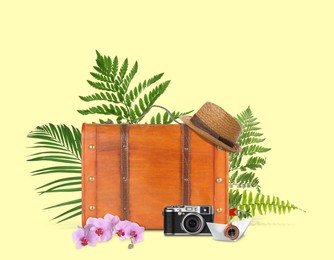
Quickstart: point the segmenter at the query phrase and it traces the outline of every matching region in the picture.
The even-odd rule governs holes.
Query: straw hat
[[[240,151],[240,146],[236,142],[238,138],[241,131],[241,127],[235,119],[222,108],[210,102],[206,102],[197,112],[194,116],[181,116],[180,119],[197,133],[210,142],[218,146],[227,151],[237,153]]]

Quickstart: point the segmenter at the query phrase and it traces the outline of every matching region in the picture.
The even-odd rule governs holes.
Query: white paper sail
[[[232,241],[237,241],[242,237],[249,225],[251,221],[251,218],[247,218],[240,221],[234,222],[231,224],[236,225],[240,232],[238,238],[234,240],[232,240],[224,235],[224,231],[226,227],[229,224],[220,224],[207,222],[207,224],[213,237],[215,240]]]

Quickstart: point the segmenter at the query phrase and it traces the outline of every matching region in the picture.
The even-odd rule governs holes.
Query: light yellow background
[[[0,1],[0,22],[1,146],[0,259],[124,259],[170,259],[174,258],[201,259],[299,259],[327,255],[327,259],[332,258],[333,224],[333,95],[334,43],[333,36],[334,14],[333,1],[100,1]],[[95,247],[76,250],[71,238],[72,233],[80,223],[80,218],[58,225],[48,220],[60,211],[42,211],[44,207],[60,201],[57,196],[38,196],[34,190],[45,179],[30,176],[30,171],[39,167],[38,163],[26,163],[26,157],[33,151],[26,148],[32,144],[26,137],[27,133],[39,125],[51,122],[72,124],[79,128],[82,122],[95,119],[78,114],[76,110],[90,105],[79,100],[78,95],[92,94],[92,90],[86,82],[95,62],[95,49],[106,55],[117,55],[122,60],[128,57],[131,64],[139,61],[139,72],[135,82],[161,72],[165,72],[164,78],[172,80],[170,87],[157,103],[172,109],[183,111],[197,109],[206,101],[215,102],[235,116],[249,105],[260,121],[266,137],[266,146],[271,147],[266,166],[259,174],[263,193],[290,200],[308,213],[295,212],[283,216],[269,215],[255,217],[244,238],[236,243],[217,242],[210,237],[164,237],[162,232],[145,232],[145,241],[129,251],[126,243],[115,240]]]

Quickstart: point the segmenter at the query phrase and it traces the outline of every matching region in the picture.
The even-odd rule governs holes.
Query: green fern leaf
[[[131,82],[136,74],[138,70],[138,62],[136,61],[132,68],[130,72],[124,79],[120,89],[122,94],[125,94],[127,91]]]
[[[253,203],[253,194],[250,192],[248,195],[248,204],[252,205]],[[247,193],[245,193],[245,196],[247,196]]]
[[[159,112],[156,117],[156,124],[161,124],[161,115]]]
[[[115,78],[118,72],[118,58],[119,57],[115,56],[112,64],[112,77],[114,81],[115,79]],[[112,58],[108,57],[110,60],[111,62],[111,59]],[[111,67],[110,68],[111,70]]]
[[[129,94],[126,94],[126,98],[127,97],[133,102],[137,99],[144,90],[149,87],[160,79],[164,74],[165,73],[162,73],[155,75],[146,81],[146,80],[138,84],[134,89],[129,92]],[[148,106],[149,104],[148,96],[145,93],[144,100],[146,105]]]
[[[168,113],[169,112],[165,112],[163,115],[163,120],[162,118],[163,124],[168,124],[170,117]]]
[[[258,193],[255,195],[254,204],[258,204],[259,202],[259,198],[260,194]]]
[[[104,75],[99,73],[91,72],[90,74],[97,80],[107,83],[109,83],[113,84],[113,82],[111,78],[112,77],[106,76]],[[94,87],[89,81],[87,81],[88,83]],[[103,90],[107,90],[107,88],[103,88],[105,89],[101,89]],[[99,89],[101,88],[95,87]]]
[[[255,199],[253,201],[253,193],[249,191],[244,190],[242,194],[242,198],[239,203],[236,207],[239,209],[251,209],[251,215],[254,216],[258,213],[261,215],[268,214],[266,213],[284,214],[288,211],[296,210],[305,211],[292,204],[288,201],[284,201],[275,196],[271,198],[262,194],[258,193],[255,195]],[[228,195],[236,197],[236,194],[239,194],[239,190],[230,191]]]
[[[241,138],[241,139],[239,143],[240,146],[243,146],[249,144],[261,143],[261,142],[265,141],[265,138],[259,138],[255,137],[251,136],[253,137]],[[250,131],[247,133],[254,133],[254,131]]]
[[[116,55],[113,59],[108,56],[103,56],[96,50],[96,66],[94,66],[95,71],[90,73],[95,80],[95,81],[88,80],[89,85],[96,89],[100,90],[101,92],[85,96],[80,96],[80,99],[86,102],[95,101],[106,101],[113,104],[99,104],[90,108],[77,110],[81,115],[99,114],[116,116],[112,120],[122,124],[122,122],[133,123],[139,117],[147,113],[156,101],[164,92],[171,81],[166,81],[156,86],[147,93],[143,92],[161,79],[164,73],[157,74],[150,78],[139,83],[132,89],[130,89],[130,84],[132,81],[138,70],[138,61],[135,62],[130,71],[128,59],[125,59],[120,67],[118,58]],[[166,123],[168,119],[162,120],[160,121]],[[156,119],[150,121],[156,122]],[[138,119],[136,123],[140,123]],[[104,122],[107,121],[100,119]]]
[[[234,172],[234,173],[230,175],[230,179],[229,180],[230,184],[235,184],[236,180],[236,178],[238,175],[238,171]]]
[[[83,115],[94,114],[113,115],[123,117],[123,114],[121,109],[120,108],[120,107],[110,104],[108,105],[104,104],[101,106],[97,106],[91,107],[87,110],[76,110]]]
[[[110,86],[110,84],[108,84],[101,82],[92,82],[94,81],[87,80],[88,84],[94,88],[98,89],[99,90],[103,90],[110,91],[112,90]]]
[[[254,216],[255,216],[255,214],[257,206],[256,204],[252,204],[251,206],[250,204],[251,210],[251,215]]]
[[[140,117],[142,115],[140,110],[137,104],[136,104],[134,108],[134,110],[136,114],[137,117]]]
[[[115,57],[114,61],[116,60],[117,65],[116,63],[115,65],[109,56],[102,56],[97,50],[96,52],[97,56],[96,61],[96,65],[97,63],[98,67],[94,67],[96,70],[97,71],[102,74],[109,77],[113,80],[114,79],[112,71],[115,66],[117,67],[118,65],[117,57]]]
[[[119,75],[117,79],[117,80],[120,84],[123,80],[125,76],[128,69],[128,59],[126,58],[123,63],[120,70]]]
[[[247,204],[247,193],[245,189],[242,195],[242,205],[243,205]]]
[[[139,106],[142,111],[145,111],[146,109],[146,105],[145,107],[144,102],[141,98],[139,101]]]
[[[263,136],[263,133],[260,133],[256,131],[243,131],[240,135],[238,139],[238,143],[244,145],[252,143],[253,140],[257,140],[254,138],[257,138],[260,140],[257,143],[264,141],[266,139],[261,139],[257,137],[259,137]],[[252,139],[253,138],[255,139]]]
[[[258,145],[250,145],[242,147],[242,149],[240,153],[243,155],[253,155],[259,153],[263,153],[267,152],[271,150],[272,149],[268,148]]]
[[[139,106],[136,104],[134,108],[135,108],[136,115],[139,117],[144,114],[146,114],[154,104],[159,97],[164,93],[170,82],[171,81],[167,81],[162,83],[149,92],[148,97],[148,104],[146,104],[140,97],[139,102]],[[138,123],[140,121],[139,119]]]
[[[101,92],[92,95],[86,96],[79,96],[80,99],[86,102],[93,101],[107,101],[115,103],[120,103],[119,99],[117,98],[115,94],[107,92]]]
[[[151,122],[156,122],[153,124],[170,124],[174,122],[172,121],[179,119],[180,116],[187,115],[193,112],[193,109],[192,111],[182,112],[177,112],[175,111],[171,112],[172,118],[171,118],[169,113],[167,112],[164,113],[163,116],[159,115],[160,119],[159,123],[157,123],[157,117],[158,115],[153,116],[150,121]],[[162,120],[161,122],[161,118],[162,116]]]
[[[240,166],[240,170],[242,171],[246,171],[248,169],[253,170],[257,170],[255,169],[261,168],[265,165],[266,161],[266,159],[264,158],[254,156],[256,157],[251,156],[253,157],[249,157],[245,165],[244,166]]]

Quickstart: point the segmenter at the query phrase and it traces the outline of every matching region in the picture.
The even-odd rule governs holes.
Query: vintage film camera
[[[206,223],[207,222],[214,222],[213,206],[199,206],[181,205],[179,206],[169,206],[165,207],[163,212],[164,220],[164,233],[166,236],[175,235],[211,235],[210,231]]]

